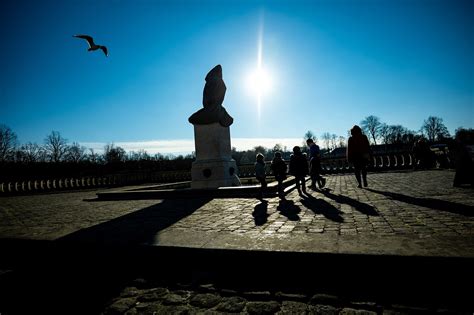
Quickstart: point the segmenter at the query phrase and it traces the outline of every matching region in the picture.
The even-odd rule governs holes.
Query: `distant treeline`
[[[122,148],[113,144],[107,144],[101,154],[76,142],[69,143],[58,131],[52,131],[45,139],[42,145],[30,142],[20,145],[14,131],[6,125],[0,124],[0,181],[62,177],[98,176],[110,174],[127,173],[142,171],[189,170],[195,157],[194,154],[176,156],[172,155],[157,154],[151,155],[144,150],[127,152]],[[474,129],[457,128],[455,137],[451,137],[441,118],[431,116],[425,121],[418,132],[412,131],[400,125],[388,125],[382,122],[375,116],[368,116],[359,123],[374,145],[380,150],[382,144],[388,147],[396,147],[411,148],[414,142],[421,138],[425,138],[429,144],[444,143],[453,148],[460,142],[470,145],[474,144]],[[320,142],[312,131],[307,131],[300,144],[304,152],[307,150],[305,140],[311,138],[321,145],[323,157],[330,157],[335,154],[340,155],[344,150],[349,134],[345,137],[326,132],[322,133]],[[256,154],[261,152],[267,161],[272,159],[274,152],[278,151],[282,153],[284,159],[289,159],[293,149],[276,143],[272,148],[257,146],[250,150],[239,151],[232,147],[232,156],[239,165],[254,163]]]

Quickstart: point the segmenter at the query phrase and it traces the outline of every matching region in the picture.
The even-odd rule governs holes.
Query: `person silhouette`
[[[325,186],[326,180],[325,178],[321,176],[321,165],[320,150],[319,146],[315,143],[313,139],[309,138],[306,142],[309,148],[310,158],[310,171],[311,183],[310,187],[315,190],[317,181],[319,188],[323,188]]]
[[[283,187],[283,182],[286,178],[287,168],[286,163],[283,161],[282,156],[280,152],[274,152],[274,157],[271,163],[271,168],[276,180],[278,184],[278,194],[281,200],[285,199]]]
[[[363,134],[361,129],[358,125],[354,125],[350,132],[351,132],[351,136],[348,140],[347,153],[347,160],[353,164],[355,172],[355,176],[358,183],[358,187],[361,188],[362,187],[361,178],[365,187],[369,186],[368,185],[367,180],[367,171],[366,167],[368,162],[370,158],[370,145],[367,136]]]
[[[266,178],[265,165],[264,158],[263,154],[259,153],[256,155],[255,172],[256,178],[259,182],[261,186],[259,192],[257,199],[262,200],[263,198],[265,188],[266,190],[267,185]]]
[[[295,146],[293,149],[293,153],[290,157],[289,172],[295,177],[296,183],[296,187],[300,196],[302,193],[307,194],[306,190],[305,181],[305,177],[309,172],[308,166],[308,162],[305,154],[302,153],[299,146]]]

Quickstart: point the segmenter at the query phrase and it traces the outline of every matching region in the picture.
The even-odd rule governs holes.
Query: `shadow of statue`
[[[341,204],[346,204],[352,207],[356,210],[366,215],[373,216],[379,216],[379,214],[374,207],[368,204],[359,201],[354,199],[347,196],[340,195],[336,195],[332,193],[328,190],[322,190],[321,192],[327,197]]]
[[[190,215],[211,200],[211,198],[199,198],[195,199],[176,199],[164,200],[160,203],[145,208],[93,226],[79,230],[58,239],[57,242],[65,242],[84,243],[100,245],[118,245],[133,246],[158,242],[155,237],[158,232],[172,225],[182,219]]]
[[[311,194],[301,199],[301,203],[307,208],[314,212],[316,214],[322,214],[326,218],[336,222],[342,223],[344,220],[342,216],[341,217],[342,212],[332,205],[326,201],[321,199],[314,198]]]
[[[260,226],[266,223],[267,221],[268,216],[269,216],[267,212],[268,207],[268,203],[265,199],[258,204],[254,207],[254,211],[252,213],[255,223],[256,226]]]
[[[280,200],[277,209],[282,215],[287,217],[290,221],[299,221],[300,219],[299,215],[297,214],[301,212],[301,209],[296,205],[295,205],[293,201],[284,199],[286,200]]]
[[[372,189],[367,188],[367,190],[376,193],[386,196],[392,199],[415,205],[433,209],[436,210],[444,211],[462,215],[470,217],[474,215],[474,206],[471,206],[454,202],[431,198],[424,198],[414,197],[398,193],[383,191]]]

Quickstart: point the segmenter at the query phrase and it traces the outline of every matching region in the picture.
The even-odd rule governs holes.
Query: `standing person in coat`
[[[280,198],[280,199],[284,200],[285,199],[283,187],[283,182],[286,178],[287,168],[286,164],[283,160],[280,152],[274,152],[274,157],[271,163],[271,168],[276,180],[277,180],[278,186],[278,194]]]
[[[321,176],[321,163],[320,150],[319,146],[315,143],[313,139],[310,138],[306,140],[308,148],[309,146],[310,158],[310,170],[311,184],[309,188],[316,189],[316,181],[318,184],[320,189],[324,187],[326,182],[325,178]]]
[[[295,177],[296,183],[296,187],[300,196],[302,193],[307,194],[306,190],[305,181],[305,176],[309,174],[308,162],[305,154],[302,153],[299,146],[295,146],[293,149],[293,153],[290,158],[289,171]]]
[[[370,158],[370,147],[369,142],[367,136],[363,134],[361,128],[356,125],[351,129],[351,137],[349,137],[347,149],[347,158],[349,162],[353,164],[355,171],[355,175],[358,183],[358,187],[361,188],[362,187],[361,178],[361,174],[364,186],[364,187],[368,187],[367,180],[367,171],[366,167],[368,162]]]
[[[264,191],[267,186],[266,177],[265,167],[264,156],[260,153],[259,152],[256,156],[255,171],[256,179],[260,182],[261,186],[258,197],[256,198],[261,200],[263,199]]]

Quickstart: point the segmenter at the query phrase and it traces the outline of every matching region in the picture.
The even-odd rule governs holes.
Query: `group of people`
[[[293,147],[293,153],[290,157],[289,168],[288,173],[295,177],[297,191],[300,195],[307,194],[306,189],[305,178],[309,173],[311,181],[310,188],[315,189],[317,184],[320,189],[325,188],[326,180],[321,174],[321,160],[320,149],[313,139],[307,139],[306,142],[309,152],[309,159],[299,146]],[[367,179],[367,171],[366,167],[370,157],[370,147],[368,139],[362,132],[361,128],[356,125],[351,129],[351,136],[348,141],[347,152],[347,158],[349,162],[353,164],[356,178],[359,188],[368,186]],[[278,192],[280,199],[285,200],[283,182],[287,176],[287,166],[280,152],[275,152],[274,157],[271,163],[271,169],[277,182]],[[256,178],[259,182],[261,186],[259,192],[258,199],[262,199],[267,186],[266,177],[264,156],[259,152],[256,157],[255,170]]]

